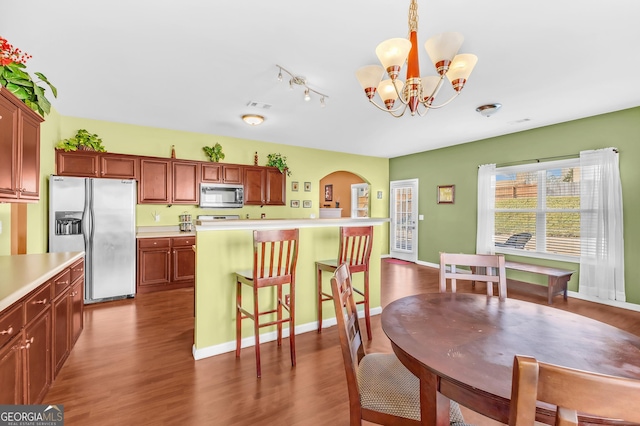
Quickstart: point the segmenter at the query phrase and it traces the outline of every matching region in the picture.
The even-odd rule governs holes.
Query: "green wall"
[[[640,255],[640,224],[635,219],[640,215],[640,168],[637,164],[640,159],[640,107],[555,125],[416,154],[391,159],[389,163],[389,181],[419,178],[419,213],[425,215],[425,220],[419,223],[418,246],[418,260],[438,264],[440,251],[465,252],[475,252],[477,209],[477,171],[479,165],[490,163],[506,163],[539,158],[577,154],[583,150],[616,147],[620,149],[620,168],[623,191],[624,208],[625,260],[627,266],[625,275],[627,302],[640,304],[640,287],[631,267]],[[455,183],[455,204],[436,204],[436,186]],[[576,264],[533,259],[532,262],[569,268],[577,268]],[[570,283],[570,290],[577,290],[578,277],[576,273]]]
[[[371,198],[371,217],[388,217],[389,198],[388,159],[331,152],[327,151],[227,137],[109,122],[61,116],[54,111],[46,119],[41,128],[41,198],[39,203],[30,204],[28,208],[28,253],[41,253],[47,251],[48,186],[48,176],[55,173],[55,158],[54,147],[59,140],[73,136],[80,127],[101,136],[108,152],[164,157],[170,157],[171,146],[175,145],[177,159],[208,160],[201,147],[221,143],[226,156],[223,163],[252,164],[257,150],[260,165],[265,165],[267,154],[277,152],[285,155],[292,174],[287,179],[287,206],[247,206],[241,209],[219,210],[201,209],[194,206],[176,205],[137,205],[137,226],[178,225],[178,215],[186,211],[192,214],[194,218],[199,214],[238,214],[242,217],[258,218],[263,213],[269,218],[309,218],[312,214],[319,218],[318,191],[320,179],[331,173],[344,170],[357,174],[371,185],[371,194],[382,191],[383,199]],[[0,255],[10,255],[10,204],[0,204],[0,219],[3,225],[3,231],[0,235]],[[388,254],[388,225],[385,225],[382,249]],[[300,200],[300,208],[291,208],[288,203],[293,199]],[[291,191],[291,181],[299,181],[300,189],[296,192]],[[312,192],[303,191],[303,182],[311,182]],[[312,208],[302,208],[302,200],[312,200]],[[153,211],[160,213],[160,222],[154,222],[152,218]]]

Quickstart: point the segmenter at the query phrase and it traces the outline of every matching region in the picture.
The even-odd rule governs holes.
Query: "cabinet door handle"
[[[79,292],[75,291],[70,294],[71,297],[75,297],[78,293]]]
[[[11,326],[9,326],[9,328],[5,330],[0,331],[0,335],[12,334],[13,332],[13,327]]]
[[[34,337],[30,337],[32,338],[26,340],[25,343],[26,343],[25,345],[20,347],[20,349],[29,349],[30,346],[33,341],[34,341]]]
[[[68,281],[60,281],[55,283],[58,285],[66,285],[70,282]]]
[[[45,298],[41,300],[34,301],[33,304],[43,304],[43,305],[47,303],[47,299]]]

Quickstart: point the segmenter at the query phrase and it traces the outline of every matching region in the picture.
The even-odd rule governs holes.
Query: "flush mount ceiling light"
[[[401,117],[409,107],[412,116],[416,114],[423,116],[431,109],[436,109],[447,105],[461,92],[477,61],[477,56],[470,54],[457,54],[464,39],[461,33],[453,32],[441,33],[427,40],[424,46],[437,71],[438,76],[420,77],[417,35],[418,23],[417,0],[411,0],[409,11],[409,39],[401,38],[389,39],[379,44],[376,49],[376,53],[382,65],[369,65],[356,70],[356,76],[370,102],[378,108],[389,113],[395,117]],[[450,99],[439,105],[432,104],[444,81],[445,75],[450,81],[455,93]],[[397,78],[405,62],[407,62],[406,83]],[[377,90],[385,106],[378,105],[373,99]],[[396,109],[392,108],[398,98],[401,103]],[[382,81],[385,71],[389,78]]]
[[[488,104],[477,107],[476,110],[480,114],[485,117],[489,117],[497,112],[502,106],[502,104],[498,103],[491,103],[493,104]]]
[[[256,126],[261,124],[264,120],[264,117],[260,115],[254,114],[246,114],[242,116],[242,120],[246,122],[248,124],[252,126]]]
[[[290,88],[293,89],[295,85],[304,87],[304,97],[303,99],[308,102],[312,99],[310,93],[312,92],[320,96],[320,103],[321,107],[325,107],[325,98],[328,98],[329,96],[319,92],[309,87],[305,77],[295,75],[282,67],[276,64],[279,69],[278,77],[278,81],[283,82],[283,71],[290,76],[289,83]]]

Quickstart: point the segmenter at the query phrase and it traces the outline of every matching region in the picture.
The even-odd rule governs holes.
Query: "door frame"
[[[411,179],[392,181],[390,183],[390,205],[389,209],[391,221],[389,231],[389,252],[391,257],[416,263],[418,259],[418,201],[419,179]],[[411,221],[412,241],[411,250],[399,250],[395,248],[396,237],[395,234],[396,214],[395,207],[395,189],[408,187],[412,190],[411,199]]]

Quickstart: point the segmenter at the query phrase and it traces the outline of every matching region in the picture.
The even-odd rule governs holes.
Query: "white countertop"
[[[222,230],[259,229],[273,229],[296,228],[344,226],[358,226],[381,225],[391,220],[387,218],[313,218],[304,218],[300,219],[260,219],[218,220],[208,221],[196,220],[196,232]]]
[[[58,253],[26,254],[22,255],[0,256],[0,311],[8,307],[72,264],[76,261],[84,256],[84,252],[62,252]]]

